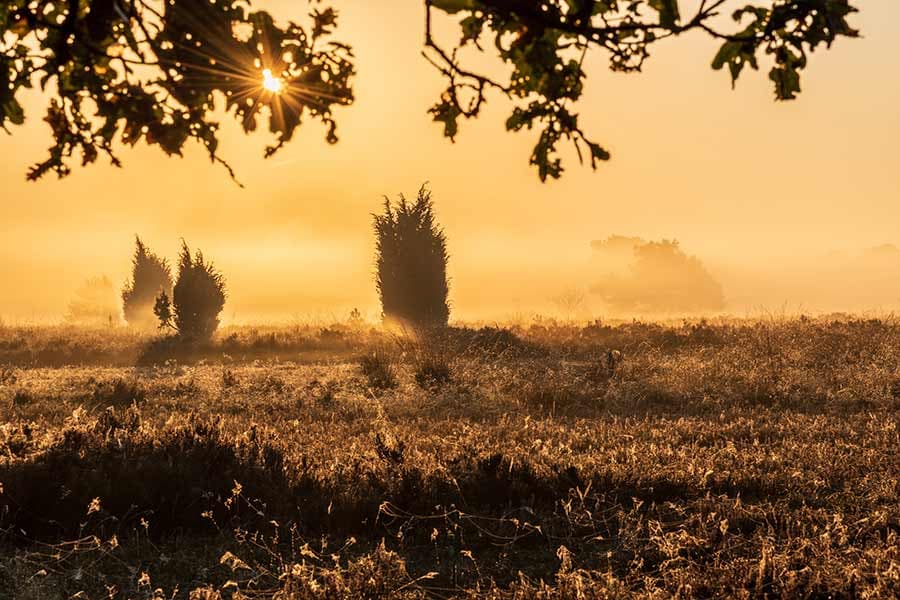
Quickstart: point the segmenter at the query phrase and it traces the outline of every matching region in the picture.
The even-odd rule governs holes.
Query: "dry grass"
[[[897,597],[900,586],[900,326],[890,321],[804,319],[788,321],[568,326],[551,323],[505,329],[455,329],[416,344],[380,331],[346,327],[231,330],[206,347],[182,348],[122,331],[0,330],[0,483],[0,588],[15,598],[438,598]],[[391,370],[394,386],[374,385],[382,368]]]

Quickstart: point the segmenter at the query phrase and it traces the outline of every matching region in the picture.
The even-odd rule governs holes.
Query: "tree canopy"
[[[678,0],[426,0],[428,11],[426,26],[426,54],[447,79],[449,85],[431,112],[435,120],[443,123],[445,136],[456,137],[459,119],[477,117],[489,91],[498,91],[513,101],[514,107],[506,124],[507,130],[540,129],[540,134],[529,162],[537,168],[541,179],[558,178],[563,170],[558,148],[561,141],[573,142],[580,158],[585,150],[593,167],[611,157],[608,151],[583,131],[572,105],[582,96],[586,78],[583,64],[588,52],[606,52],[613,72],[640,72],[655,43],[692,31],[700,31],[722,42],[712,61],[713,70],[728,67],[733,85],[748,65],[758,71],[761,54],[769,56],[772,66],[769,73],[778,100],[793,100],[800,91],[800,72],[806,67],[809,53],[823,45],[829,47],[839,36],[856,37],[859,33],[849,25],[846,18],[857,10],[846,0],[773,0],[755,5],[742,0],[701,0],[694,14],[683,14]],[[468,46],[497,54],[508,67],[504,80],[467,69],[458,57],[460,49]],[[459,17],[460,41],[451,51],[436,42],[431,25],[433,8]],[[731,24],[720,16],[732,7]]]
[[[311,1],[307,22],[279,24],[268,12],[252,10],[251,0],[3,0],[0,11],[0,127],[23,124],[25,116],[19,95],[23,88],[39,86],[48,98],[45,118],[54,138],[47,157],[30,168],[27,178],[35,180],[52,171],[61,177],[70,173],[73,159],[87,165],[103,155],[119,166],[115,147],[145,142],[177,156],[192,137],[204,146],[211,160],[230,168],[218,152],[218,124],[212,118],[218,101],[249,133],[265,118],[274,141],[263,150],[268,158],[290,140],[305,116],[327,124],[327,142],[337,142],[333,107],[353,103],[354,58],[350,47],[334,39],[337,11]],[[589,52],[606,53],[612,71],[639,72],[656,43],[695,30],[722,43],[712,59],[713,69],[727,69],[734,83],[748,66],[757,71],[766,59],[777,100],[792,100],[800,91],[800,76],[812,52],[841,38],[858,36],[846,19],[857,10],[849,0],[769,0],[755,4],[742,0],[697,0],[694,12],[686,13],[678,0],[425,0],[425,55],[444,77],[448,86],[429,112],[448,138],[456,139],[460,120],[477,117],[491,93],[507,98],[513,104],[506,126],[509,131],[537,130],[539,134],[530,159],[542,181],[563,174],[560,143],[572,143],[581,161],[586,155],[594,169],[611,154],[582,129],[575,107],[585,88],[584,62]],[[467,66],[461,57],[463,48],[497,56],[504,68],[500,75],[482,73]],[[440,16],[456,20],[459,38],[451,47],[442,44],[434,34],[433,21]]]
[[[25,116],[17,97],[21,89],[37,85],[49,95],[46,117],[54,139],[47,158],[30,168],[28,179],[37,179],[52,170],[60,176],[69,175],[72,156],[78,151],[83,165],[92,163],[103,153],[117,166],[116,142],[132,146],[142,141],[179,156],[189,138],[201,142],[212,160],[225,164],[218,152],[218,124],[211,118],[218,99],[247,133],[256,129],[261,115],[268,114],[268,126],[275,140],[264,151],[268,157],[290,140],[306,114],[328,125],[327,141],[338,141],[331,107],[352,102],[352,54],[349,47],[330,39],[337,15],[333,9],[312,7],[307,27],[291,22],[281,27],[268,12],[249,10],[250,2],[238,0],[6,0],[0,2],[0,126],[23,124]]]

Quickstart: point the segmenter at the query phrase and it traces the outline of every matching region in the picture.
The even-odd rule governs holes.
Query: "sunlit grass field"
[[[900,324],[891,319],[821,318],[567,325],[547,320],[496,327],[459,327],[417,336],[358,323],[224,329],[211,344],[195,348],[123,328],[0,327],[0,598],[472,598],[801,598],[895,598],[900,590]]]

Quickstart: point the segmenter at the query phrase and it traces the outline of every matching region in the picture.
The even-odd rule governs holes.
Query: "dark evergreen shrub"
[[[154,301],[162,291],[171,297],[173,285],[170,268],[167,262],[149,250],[139,237],[136,237],[136,246],[133,258],[131,279],[126,284],[122,292],[123,310],[125,320],[131,325],[140,326],[152,326],[156,321],[154,317]]]
[[[202,253],[198,251],[192,256],[186,243],[182,241],[182,248],[179,259],[178,269],[178,277],[173,289],[171,298],[164,292],[158,296],[155,304],[154,311],[162,326],[167,326],[177,331],[180,337],[194,341],[207,341],[212,337],[219,325],[219,315],[224,307],[226,297],[224,277],[210,264],[206,262]]]
[[[409,204],[403,195],[395,206],[385,197],[384,213],[373,215],[376,238],[377,269],[376,283],[382,306],[383,318],[415,326],[446,326],[449,316],[447,269],[448,256],[444,233],[436,224],[430,192],[423,185],[415,202]]]

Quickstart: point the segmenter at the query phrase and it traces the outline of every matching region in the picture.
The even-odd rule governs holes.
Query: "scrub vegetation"
[[[352,320],[327,326],[223,327],[210,341],[188,346],[160,343],[160,335],[123,328],[0,327],[0,591],[12,598],[585,598],[741,597],[746,598],[894,598],[900,590],[900,324],[891,320],[838,317],[671,323],[567,324],[543,320],[499,326],[452,327],[417,337]]]

